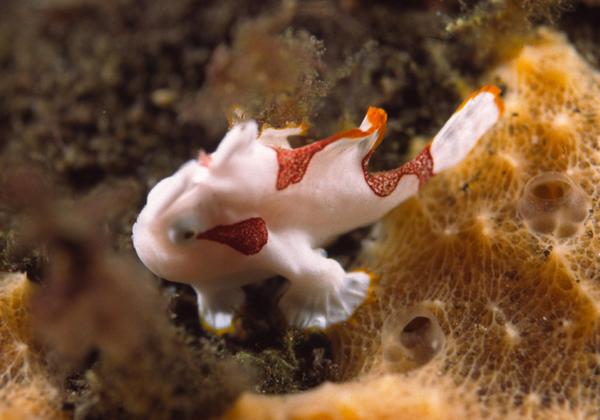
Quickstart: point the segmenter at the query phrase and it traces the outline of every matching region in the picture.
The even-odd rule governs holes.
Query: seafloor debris
[[[305,395],[280,397],[243,397],[230,413],[230,418],[242,418],[254,409],[265,418],[366,417],[374,413],[397,417],[408,411],[407,418],[488,418],[524,416],[536,418],[597,417],[600,397],[600,274],[599,209],[600,157],[598,149],[600,76],[584,62],[562,36],[542,30],[536,44],[525,47],[515,59],[501,66],[492,75],[506,86],[506,116],[461,165],[435,179],[418,198],[404,203],[384,221],[385,233],[366,260],[382,276],[374,301],[358,312],[354,322],[340,327],[332,334],[342,375],[349,383],[324,386]],[[523,190],[530,178],[550,171],[564,174],[590,198],[590,211],[578,232],[566,239],[532,233],[516,210]],[[425,364],[414,363],[414,354],[405,351],[404,374],[389,375],[402,365],[402,352],[396,352],[394,365],[385,359],[389,337],[382,334],[382,326],[407,314],[407,310],[415,311],[409,332],[431,345],[423,347],[430,355],[441,338],[431,330],[431,322],[438,324],[445,342]],[[377,396],[362,400],[373,389],[379,390]],[[425,312],[430,322],[416,322]],[[380,388],[392,381],[393,387]]]
[[[53,418],[72,413],[77,417],[117,417],[191,418],[194,413],[201,412],[208,416],[219,415],[248,384],[248,377],[231,358],[225,360],[212,342],[188,336],[169,319],[166,303],[153,282],[131,256],[116,254],[109,248],[105,225],[123,209],[128,198],[136,195],[130,184],[121,184],[95,191],[74,204],[55,200],[55,190],[39,184],[40,174],[29,166],[15,167],[3,178],[2,190],[11,205],[28,204],[21,209],[23,235],[45,246],[50,262],[43,266],[40,284],[34,287],[24,275],[0,276],[0,342],[2,349],[0,360],[0,412],[17,413],[23,418],[38,416]]]

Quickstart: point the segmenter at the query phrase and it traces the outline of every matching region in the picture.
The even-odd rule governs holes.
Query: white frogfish
[[[430,177],[460,162],[474,146],[478,139],[501,117],[503,106],[496,86],[485,86],[468,97],[419,155],[395,170],[371,173],[367,163],[384,135],[387,117],[382,109],[371,107],[360,126],[298,148],[290,148],[288,136],[301,134],[301,127],[280,129],[266,128],[260,132],[255,121],[248,121],[235,125],[225,136],[213,154],[201,152],[198,159],[187,162],[171,176],[160,181],[149,193],[146,204],[133,227],[133,244],[140,259],[151,271],[162,278],[191,285],[196,290],[199,313],[205,325],[219,332],[231,331],[233,319],[245,300],[242,286],[279,275],[289,280],[289,287],[278,304],[289,323],[297,327],[323,329],[348,319],[368,296],[374,278],[365,271],[347,271],[335,260],[327,257],[323,248],[341,234],[376,221],[400,203],[417,193]]]

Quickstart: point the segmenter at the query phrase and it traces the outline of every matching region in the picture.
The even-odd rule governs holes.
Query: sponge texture
[[[374,412],[380,418],[392,418],[419,405],[419,418],[597,418],[600,405],[600,163],[600,77],[560,35],[542,30],[536,43],[523,48],[515,58],[495,70],[488,80],[504,87],[506,111],[502,120],[482,139],[461,164],[433,178],[417,198],[405,202],[384,220],[379,238],[362,263],[380,275],[374,298],[358,311],[354,319],[330,332],[344,383],[324,386],[303,396],[260,398],[265,418],[367,418]],[[537,218],[552,214],[555,226],[542,228],[536,225]],[[380,394],[364,402],[360,398],[376,388]],[[234,410],[249,406],[250,396],[246,396]],[[387,380],[393,380],[394,387],[381,386]],[[577,228],[562,228],[564,222]],[[556,201],[545,207],[543,200]]]

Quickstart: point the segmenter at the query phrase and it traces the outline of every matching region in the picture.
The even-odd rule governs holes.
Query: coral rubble
[[[498,417],[569,418],[598,418],[600,402],[600,257],[599,227],[600,139],[600,75],[584,62],[562,36],[542,29],[536,42],[523,48],[517,57],[499,67],[489,76],[505,86],[506,113],[504,118],[461,165],[435,178],[418,197],[396,208],[383,223],[382,235],[365,256],[365,263],[381,276],[375,299],[359,311],[353,321],[331,331],[342,384],[327,384],[306,394],[278,397],[244,395],[230,411],[229,418],[243,418],[251,412],[266,418],[371,418],[468,418]],[[532,229],[518,209],[529,180],[544,173],[561,173],[584,198],[586,214],[580,228],[568,235]]]

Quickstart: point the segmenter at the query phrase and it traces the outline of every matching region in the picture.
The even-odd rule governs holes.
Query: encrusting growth
[[[234,316],[243,304],[244,295],[241,287],[277,275],[286,277],[291,285],[278,303],[288,322],[297,327],[322,329],[347,320],[366,299],[372,286],[372,274],[362,271],[346,272],[338,262],[326,256],[322,248],[342,233],[372,223],[418,191],[432,176],[460,162],[488,129],[496,123],[503,111],[498,87],[486,86],[476,92],[459,107],[429,145],[415,158],[395,170],[371,173],[368,168],[369,159],[384,137],[387,115],[382,109],[370,107],[360,127],[345,131],[299,148],[291,149],[287,137],[302,132],[302,127],[277,130],[270,128],[260,133],[254,120],[237,124],[227,134],[215,152],[209,155],[201,153],[199,159],[186,163],[176,173],[157,184],[149,194],[147,202],[133,228],[133,242],[139,257],[150,270],[166,279],[191,284],[197,291],[199,311],[205,326],[220,332],[231,331]]]
[[[380,276],[373,299],[358,310],[350,323],[341,324],[330,333],[344,383],[326,385],[302,395],[279,397],[262,397],[246,394],[230,412],[230,418],[242,418],[254,409],[266,418],[403,418],[445,419],[464,418],[597,418],[600,414],[600,228],[600,154],[598,143],[600,136],[600,75],[582,60],[561,35],[541,30],[537,43],[524,48],[515,59],[498,68],[490,77],[497,77],[506,88],[504,117],[461,164],[432,179],[417,198],[407,201],[386,218],[380,230],[386,234],[371,249],[363,262]],[[563,210],[575,203],[578,231],[566,236],[531,231],[527,211],[520,215],[519,205],[541,179],[549,190],[535,192],[536,199],[560,196],[553,187],[562,186],[565,198],[571,193],[582,194],[584,201],[567,200]],[[402,348],[402,333],[420,334],[423,356]],[[437,324],[444,337],[440,348],[433,345],[441,339],[433,332]],[[561,176],[547,185],[549,173]],[[378,396],[364,399],[375,388]]]
[[[62,406],[59,391],[50,381],[48,373],[39,353],[34,347],[31,326],[28,301],[32,286],[24,274],[12,274],[0,273],[0,419],[11,419],[36,418],[60,419],[65,417],[61,410]]]

